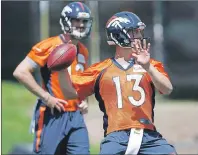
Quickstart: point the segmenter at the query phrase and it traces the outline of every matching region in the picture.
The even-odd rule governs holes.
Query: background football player
[[[44,40],[34,45],[24,60],[18,65],[13,74],[27,89],[39,98],[36,105],[32,125],[35,126],[34,152],[40,154],[65,154],[64,151],[68,154],[89,154],[89,142],[87,129],[84,122],[83,117],[79,110],[86,111],[87,109],[87,104],[84,100],[80,105],[80,100],[74,100],[66,101],[60,88],[60,84],[58,80],[58,73],[49,71],[46,64],[50,52],[57,46],[61,44],[67,43],[70,41],[77,46],[78,51],[77,52],[76,58],[73,63],[68,69],[71,75],[82,71],[87,68],[88,62],[88,51],[84,45],[78,41],[90,35],[92,24],[92,19],[90,9],[84,4],[80,2],[72,2],[63,8],[60,19],[60,24],[64,33]],[[36,73],[36,77],[32,76]]]
[[[71,83],[67,70],[62,70],[59,75],[59,78],[63,92],[72,91],[72,95],[65,93],[67,98],[78,98],[83,99],[94,93],[99,103],[100,108],[104,115],[103,119],[104,123],[105,138],[101,143],[101,147],[100,154],[175,154],[176,152],[173,146],[168,143],[156,129],[154,123],[155,88],[156,89],[163,94],[170,94],[173,88],[168,75],[165,71],[161,62],[159,62],[150,58],[150,45],[144,37],[143,32],[146,26],[140,19],[138,16],[130,12],[118,12],[106,23],[106,28],[108,43],[111,45],[116,45],[115,57],[107,59],[102,62],[93,65],[84,72],[77,75],[72,76],[72,83]]]

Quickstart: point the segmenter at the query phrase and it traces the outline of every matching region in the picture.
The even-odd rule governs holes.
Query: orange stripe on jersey
[[[41,138],[41,134],[43,129],[44,115],[44,113],[46,109],[46,107],[40,107],[39,110],[39,116],[38,125],[38,129],[36,133],[36,151],[40,150],[39,149],[40,142]]]

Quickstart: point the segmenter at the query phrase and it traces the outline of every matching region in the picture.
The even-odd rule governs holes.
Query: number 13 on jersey
[[[129,96],[128,98],[131,104],[135,106],[141,106],[145,101],[145,92],[143,88],[139,86],[141,80],[143,76],[144,75],[133,74],[131,75],[127,75],[127,77],[126,77],[129,82],[133,80],[135,81],[134,84],[133,88],[132,86],[132,91],[138,91],[140,94],[140,98],[139,100],[135,100],[133,96]],[[121,89],[120,78],[119,76],[115,76],[117,77],[113,77],[113,81],[115,84],[117,95],[118,104],[118,108],[122,108],[123,106],[123,102]],[[123,85],[123,89],[125,88]],[[127,84],[126,82],[125,84]]]

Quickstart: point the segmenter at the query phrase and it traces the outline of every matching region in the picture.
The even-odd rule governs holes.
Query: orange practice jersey
[[[46,65],[48,57],[50,53],[55,47],[59,45],[68,42],[64,39],[63,35],[59,35],[59,36],[52,37],[45,40],[39,43],[34,46],[33,47],[29,53],[28,56],[30,58],[35,62],[41,67],[40,72],[42,80],[42,87],[52,95],[57,98],[64,99],[63,93],[62,92],[60,88],[58,77],[58,72],[50,72]],[[78,43],[77,47],[78,51],[76,58],[72,64],[68,69],[69,73],[71,74],[75,74],[79,72],[81,72],[88,67],[88,52],[86,48],[82,43]],[[70,100],[68,101],[69,105],[65,105],[65,110],[68,111],[75,111],[77,108],[77,104],[81,101],[77,100]]]
[[[82,99],[94,93],[95,93],[96,98],[99,102],[100,109],[104,112],[104,128],[107,134],[114,131],[122,130],[132,128],[137,128],[154,129],[153,110],[155,102],[154,97],[154,86],[148,73],[139,65],[135,64],[131,64],[127,69],[123,69],[114,59],[108,59],[100,63],[93,65],[88,69],[84,72],[73,76],[72,77],[73,84],[77,91],[80,98]],[[162,63],[151,59],[151,63],[161,73],[168,77],[167,73],[164,70]]]

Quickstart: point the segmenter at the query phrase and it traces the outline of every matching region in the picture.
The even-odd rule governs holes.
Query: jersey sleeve
[[[161,73],[169,79],[170,79],[170,78],[168,74],[165,70],[163,64],[160,62],[155,60],[151,60],[151,65],[152,63],[154,67]],[[150,81],[152,81],[149,75],[148,77]],[[160,94],[164,94],[163,93],[159,91]]]
[[[154,66],[157,70],[168,78],[170,79],[168,73],[166,72],[162,63],[158,61],[155,61],[153,65],[154,65]]]
[[[88,69],[81,73],[75,74],[77,75],[72,75],[71,78],[73,85],[75,88],[78,94],[80,100],[84,100],[87,97],[93,94],[94,92],[95,83],[98,76],[101,72],[102,70],[106,68],[110,65],[110,61],[108,60],[106,61],[102,61],[104,62],[97,63],[89,67]]]
[[[55,46],[54,46],[52,42],[53,42],[53,38],[49,38],[49,39],[44,40],[40,42],[33,46],[31,50],[28,54],[27,56],[30,58],[40,66],[42,67],[46,64],[49,54]]]

